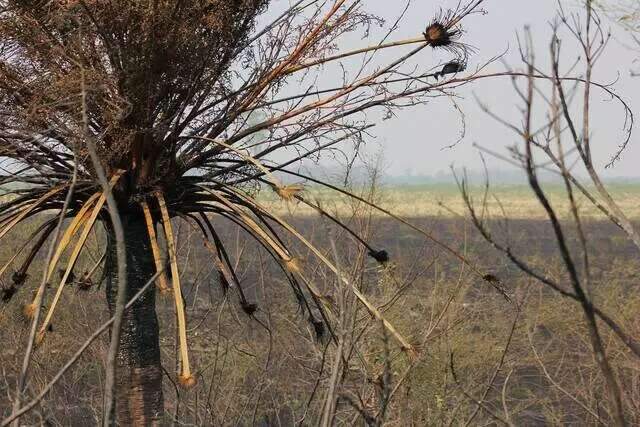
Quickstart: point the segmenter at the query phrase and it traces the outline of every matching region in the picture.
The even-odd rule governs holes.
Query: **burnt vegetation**
[[[604,92],[624,107],[627,136],[615,158],[619,157],[630,138],[633,115],[627,104],[609,86],[591,82],[591,70],[609,39],[589,0],[585,4],[586,23],[560,12],[560,19],[584,50],[586,70],[579,78],[560,74],[557,27],[552,42],[552,72],[539,71],[527,43],[521,54],[526,70],[481,74],[487,64],[469,67],[477,48],[466,42],[461,24],[482,13],[483,0],[464,1],[431,17],[408,39],[393,39],[406,9],[387,27],[358,0],[271,2],[267,0],[129,0],[0,1],[0,186],[7,189],[0,201],[0,240],[20,239],[0,266],[0,313],[22,313],[16,330],[26,351],[13,359],[16,386],[7,388],[11,408],[3,412],[2,426],[18,423],[23,415],[50,421],[36,410],[105,331],[111,332],[94,359],[104,360],[89,381],[94,393],[87,398],[103,425],[151,425],[166,421],[202,424],[305,424],[312,419],[325,426],[341,423],[382,425],[392,418],[401,425],[480,421],[511,425],[542,419],[558,423],[588,419],[596,424],[627,424],[638,407],[637,372],[624,379],[640,355],[636,325],[611,311],[616,302],[629,311],[628,287],[616,286],[609,301],[591,284],[595,281],[579,210],[573,195],[579,191],[611,221],[616,232],[640,247],[637,229],[604,188],[591,158],[589,118],[579,130],[572,116],[565,85],[584,87],[586,116],[590,89]],[[522,138],[522,148],[514,147],[511,162],[520,165],[550,222],[531,231],[543,230],[556,262],[538,263],[518,255],[531,247],[515,245],[486,210],[489,186],[478,206],[463,178],[459,183],[478,254],[468,253],[466,225],[456,221],[435,233],[382,207],[375,199],[375,172],[368,193],[344,186],[305,173],[303,166],[328,156],[344,160],[350,170],[377,122],[438,98],[452,99],[457,89],[471,82],[506,77],[512,79],[525,111],[523,128],[504,123]],[[575,231],[560,221],[537,178],[539,153],[543,153],[566,185]],[[552,97],[542,96],[551,113],[537,133],[530,118],[538,82],[551,83]],[[345,215],[314,198],[306,185],[327,189],[351,200],[353,211]],[[556,303],[555,296],[571,302],[568,324],[545,312],[542,320],[524,304],[537,297],[539,313]],[[586,189],[566,165],[564,156],[576,152],[596,190]],[[68,360],[57,360],[56,354],[83,330],[88,337]],[[281,212],[300,205],[314,210],[320,226]],[[563,387],[548,368],[550,360],[577,380]],[[344,38],[362,35],[359,48],[343,49]],[[373,27],[389,28],[381,40],[367,41]],[[510,396],[507,390],[512,373],[519,392],[532,398]],[[449,56],[444,63],[430,64],[433,51]],[[328,69],[340,79],[328,86],[323,75]],[[542,372],[533,386],[525,382],[530,371]],[[429,244],[408,250],[417,235]],[[563,396],[554,400],[544,396],[548,387]],[[375,224],[385,224],[392,232],[374,232]],[[46,373],[33,387],[31,372]],[[265,203],[267,191],[281,208]],[[61,366],[53,376],[42,367]],[[49,338],[71,331],[64,341]],[[380,213],[394,222],[375,221]]]
[[[480,10],[478,0],[443,15],[441,35],[375,44],[350,52],[338,51],[340,36],[381,23],[357,1],[297,2],[257,28],[256,20],[269,5],[267,0],[208,1],[7,1],[0,13],[0,68],[2,185],[15,187],[2,204],[0,238],[31,218],[43,218],[43,224],[18,251],[29,250],[25,259],[13,257],[2,270],[18,262],[12,286],[3,286],[3,303],[19,300],[33,325],[14,404],[14,418],[28,409],[20,407],[34,341],[37,346],[45,339],[64,290],[77,282],[73,270],[94,227],[101,223],[106,231],[108,255],[104,261],[108,305],[114,318],[114,332],[107,362],[104,423],[109,424],[116,356],[118,365],[118,418],[124,423],[155,421],[162,411],[162,396],[156,393],[161,381],[154,289],[147,289],[129,312],[124,312],[127,301],[133,301],[155,269],[158,289],[173,292],[179,334],[178,381],[188,387],[196,383],[189,361],[185,312],[171,218],[180,218],[200,233],[226,288],[235,290],[242,311],[253,317],[259,308],[248,300],[213,218],[220,217],[248,232],[278,265],[318,336],[329,328],[331,303],[322,297],[306,274],[300,258],[289,247],[285,234],[298,239],[331,270],[340,275],[335,266],[288,223],[262,207],[255,197],[261,188],[270,188],[286,203],[302,199],[302,186],[286,183],[273,172],[288,173],[286,167],[340,148],[339,143],[359,145],[370,128],[366,112],[377,107],[391,111],[401,106],[424,104],[441,89],[424,84],[415,73],[406,74],[403,67],[432,48],[447,48],[462,54],[466,49],[452,40],[460,35],[459,21]],[[389,62],[345,76],[340,87],[328,89],[314,87],[312,75],[347,58],[370,56],[385,48],[399,51]],[[40,286],[34,294],[21,290],[36,257],[52,241]],[[412,352],[412,347],[387,321],[383,322],[403,349]],[[142,408],[127,412],[136,390],[142,390]],[[356,293],[374,317],[383,319],[382,314],[360,293]],[[378,262],[388,262],[386,251],[367,248]],[[297,95],[282,96],[297,78]],[[138,385],[130,375],[137,369],[144,372]],[[89,276],[82,278],[78,289],[90,288]],[[287,153],[287,161],[274,162],[277,152]],[[158,242],[161,236],[166,244],[166,262]],[[64,261],[58,280],[54,279],[57,266]],[[355,236],[347,225],[338,224]]]

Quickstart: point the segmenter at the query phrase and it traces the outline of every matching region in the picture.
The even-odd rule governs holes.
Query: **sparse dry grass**
[[[393,221],[373,217],[370,240],[391,253],[391,263],[383,270],[371,261],[364,262],[363,269],[353,269],[363,290],[419,351],[419,358],[405,378],[410,362],[395,346],[391,346],[390,381],[399,388],[388,410],[387,426],[464,424],[478,407],[469,397],[478,399],[486,392],[485,407],[504,418],[506,407],[515,425],[531,423],[596,425],[591,417],[547,379],[532,350],[529,337],[554,382],[607,420],[602,398],[603,384],[591,354],[579,307],[548,292],[511,268],[455,215],[436,210],[423,212],[442,213],[437,217],[416,217],[393,200],[411,201],[424,194],[454,204],[457,194],[450,188],[418,189],[382,193],[384,205],[413,219],[500,276],[513,297],[525,302],[503,365],[499,365],[515,314],[513,306],[469,271]],[[183,261],[190,344],[199,383],[191,390],[178,389],[179,399],[169,378],[165,377],[165,396],[168,421],[179,403],[179,417],[182,423],[201,425],[249,425],[253,424],[290,425],[308,411],[306,421],[312,425],[320,416],[335,347],[318,341],[279,282],[283,278],[266,264],[251,241],[239,235],[231,253],[241,257],[238,271],[251,302],[259,304],[258,318],[272,333],[239,310],[234,292],[225,297],[218,287],[206,251],[188,240],[188,227],[179,228],[179,252]],[[640,336],[640,325],[635,314],[640,297],[634,286],[640,271],[638,257],[611,224],[590,221],[586,231],[594,243],[592,292],[596,303],[636,337]],[[54,329],[36,355],[30,394],[38,389],[107,315],[103,289],[83,293],[72,287],[62,297],[66,307],[54,321]],[[93,424],[99,419],[100,397],[107,340],[105,335],[53,391],[30,420],[37,423],[44,419],[54,425]],[[380,374],[385,371],[386,351],[380,330],[363,309],[355,312],[359,330],[365,332],[340,384],[343,392],[361,394],[370,411],[377,410]],[[513,230],[513,247],[537,268],[561,281],[564,273],[555,251],[555,244],[547,223],[530,218],[521,220]],[[0,329],[0,339],[7,344],[0,354],[4,370],[0,379],[0,408],[9,407],[7,395],[12,391],[28,326],[14,306],[3,306]],[[627,407],[638,408],[640,396],[632,387],[638,380],[637,363],[607,330],[603,329],[612,362],[627,386]],[[161,346],[166,370],[172,374],[175,348],[172,299],[159,297],[158,306],[163,332]],[[321,247],[327,249],[327,224],[305,214],[290,219]],[[326,298],[337,297],[332,275],[321,272],[310,258],[307,266]],[[534,204],[517,190],[500,189],[504,205],[515,209]],[[347,237],[339,234],[338,246],[346,269],[359,257]],[[338,405],[338,425],[350,425],[356,412],[342,399]],[[362,228],[369,222],[360,206],[346,204],[339,213],[360,212],[350,221]],[[492,416],[480,409],[471,425],[491,423]],[[452,379],[449,360],[453,352],[459,385]],[[0,252],[0,262],[9,258],[12,249],[5,245]],[[15,298],[28,301],[29,289],[22,289]],[[314,399],[306,409],[319,375],[320,379]],[[399,292],[399,299],[391,307],[384,304]],[[331,210],[340,205],[323,202],[323,206]],[[231,227],[224,232],[231,238],[237,232]],[[39,277],[33,276],[27,287],[32,288]]]

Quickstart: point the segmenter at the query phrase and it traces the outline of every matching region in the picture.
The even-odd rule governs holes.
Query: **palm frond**
[[[179,379],[182,385],[189,387],[195,385],[195,378],[191,372],[189,360],[186,327],[186,320],[184,308],[184,301],[182,295],[173,231],[170,218],[165,199],[162,193],[158,192],[156,196],[159,206],[161,214],[164,231],[166,238],[171,268],[172,282],[178,328],[178,332],[180,347],[180,353],[181,357],[180,362],[181,370],[179,375]]]
[[[158,244],[152,216],[147,201],[142,200],[141,204],[146,224],[155,265],[156,266],[156,270],[159,274],[157,281],[157,285],[160,291],[164,293],[168,292],[170,289],[167,284],[167,281],[162,262],[160,251]]]
[[[26,217],[30,213],[35,209],[40,206],[55,194],[60,192],[65,187],[56,187],[47,192],[39,198],[26,206],[13,216],[9,222],[0,231],[0,239],[6,235],[12,228]]]

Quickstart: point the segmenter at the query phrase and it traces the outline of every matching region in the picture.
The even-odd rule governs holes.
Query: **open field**
[[[377,199],[381,206],[401,216],[408,217],[441,216],[446,217],[465,215],[465,208],[458,187],[452,184],[391,186],[382,187]],[[509,218],[526,219],[545,219],[545,213],[528,186],[513,185],[491,186],[486,202],[489,210],[496,217],[501,217],[503,209]],[[640,219],[640,184],[615,184],[606,186],[629,218]],[[311,200],[319,200],[325,209],[345,214],[353,211],[353,203],[344,196],[337,195],[330,190],[324,190],[309,186],[305,191],[305,196]],[[561,184],[550,184],[545,187],[549,198],[556,211],[561,217],[568,218],[570,214],[565,189]],[[282,213],[286,212],[296,215],[314,215],[315,211],[311,208],[300,204],[284,206],[278,198],[268,192],[263,192],[262,199],[268,206],[276,208]],[[604,215],[581,194],[576,197],[581,215],[590,220],[604,219]],[[471,192],[477,205],[483,201],[484,189],[480,187],[472,187]],[[366,194],[366,190],[355,190],[357,194]],[[384,215],[377,212],[373,215]],[[595,194],[594,189],[589,189]]]
[[[341,301],[351,308],[347,344],[351,351],[339,371],[338,425],[364,425],[349,399],[361,400],[366,411],[380,411],[383,392],[395,390],[388,405],[386,426],[456,425],[493,425],[496,416],[517,425],[596,425],[610,421],[604,401],[604,385],[589,349],[588,337],[579,307],[525,276],[482,240],[461,215],[464,210],[454,187],[385,189],[380,196],[384,206],[406,217],[469,258],[473,264],[501,278],[511,302],[457,260],[406,227],[352,204],[315,192],[325,207],[338,212],[376,248],[388,250],[392,260],[384,268],[375,263],[344,233],[300,207],[279,208],[283,214],[330,257],[332,240],[336,243],[338,264],[419,352],[412,361],[368,314],[300,244],[297,248],[306,270],[326,301]],[[164,388],[168,417],[176,415],[182,425],[240,425],[281,426],[317,424],[331,380],[335,349],[327,335],[318,340],[279,271],[246,235],[228,224],[216,221],[217,227],[228,241],[248,300],[259,307],[254,320],[240,309],[236,292],[222,293],[208,253],[191,239],[189,227],[178,225],[179,254],[187,268],[183,271],[193,363],[199,383],[191,390],[177,388],[174,381],[175,337],[172,296],[158,298],[166,374]],[[592,278],[589,289],[594,301],[639,340],[640,260],[636,249],[612,224],[591,218],[585,226],[589,242]],[[106,317],[104,290],[97,285],[86,292],[73,285],[65,293],[52,330],[36,352],[29,395],[34,395]],[[99,419],[104,361],[108,338],[100,338],[29,418],[31,424],[93,426]],[[551,228],[525,189],[504,187],[495,191],[511,218],[509,237],[513,251],[541,272],[568,286]],[[0,416],[7,415],[28,327],[19,305],[28,301],[39,277],[36,272],[10,303],[0,306],[0,360]],[[602,329],[609,357],[624,388],[628,420],[634,425],[640,422],[640,369],[637,361],[607,328]],[[638,187],[619,186],[612,193],[635,219],[640,213]],[[0,263],[11,255],[11,248],[5,245],[0,253]],[[561,194],[559,187],[551,198],[560,204]],[[573,250],[578,241],[569,230]],[[505,237],[496,221],[496,235]],[[338,311],[332,313],[333,322],[339,320]],[[88,258],[78,271],[91,263]],[[94,257],[101,253],[95,246]]]

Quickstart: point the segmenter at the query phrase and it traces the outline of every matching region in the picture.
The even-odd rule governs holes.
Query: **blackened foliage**
[[[18,271],[13,273],[12,278],[12,279],[14,286],[18,287],[22,285],[26,280],[28,276],[27,274],[20,271]]]
[[[444,47],[448,46],[452,44],[455,37],[459,35],[459,31],[455,30],[451,30],[446,27],[443,23],[435,21],[428,26],[423,34],[427,42],[433,47]]]
[[[383,264],[388,262],[389,260],[389,256],[387,251],[385,250],[374,251],[376,250],[370,250],[368,254],[379,263]]]
[[[3,302],[7,302],[11,300],[11,299],[14,295],[16,293],[17,289],[14,285],[10,285],[10,286],[2,288],[0,291],[0,298]]]
[[[75,283],[75,274],[71,271],[68,276],[66,282],[65,280],[65,285],[68,285],[73,283],[74,281]],[[61,281],[64,276],[65,272],[65,270],[61,269],[58,271]]]
[[[501,283],[500,279],[496,276],[492,274],[485,274],[483,277],[484,280],[490,283],[495,284],[501,284]]]
[[[77,283],[78,289],[82,291],[88,291],[93,286],[93,282],[89,276],[88,272],[85,272],[81,278]]]
[[[0,299],[3,302],[9,302],[17,291],[18,287],[22,285],[26,280],[28,276],[27,274],[19,271],[13,273],[12,278],[13,283],[8,286],[4,287],[0,290]]]
[[[458,25],[461,9],[453,9],[455,10],[442,11],[428,24],[423,34],[425,41],[434,49],[443,49],[455,55],[459,58],[464,59],[468,57],[469,51],[473,49],[457,40],[461,37],[462,31]]]
[[[324,337],[326,332],[325,323],[321,320],[316,320],[313,316],[310,320],[313,326],[317,341],[321,341]]]
[[[241,301],[240,304],[242,309],[248,316],[252,316],[257,310],[258,308],[257,304],[251,303],[246,302],[248,301]]]

